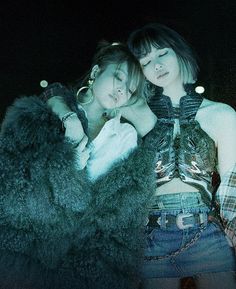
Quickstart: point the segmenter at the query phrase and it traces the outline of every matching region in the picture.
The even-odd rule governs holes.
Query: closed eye
[[[145,63],[140,64],[142,65],[142,67],[146,67],[151,61],[149,61]]]
[[[122,81],[122,79],[119,75],[115,74],[114,76],[118,81]]]
[[[164,52],[160,54],[159,53],[159,57],[162,57],[166,55],[167,53],[168,55],[168,50]]]

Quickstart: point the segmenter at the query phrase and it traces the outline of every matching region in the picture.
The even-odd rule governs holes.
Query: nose
[[[159,63],[156,63],[155,66],[155,71],[158,71],[162,69],[163,67],[163,65]]]
[[[119,96],[123,96],[124,94],[124,89],[120,87],[118,88],[117,89],[117,93]]]
[[[125,89],[121,87],[117,87],[115,93],[114,94],[114,98],[115,102],[117,102],[123,98],[125,94],[124,90]]]
[[[121,101],[125,98],[126,98],[126,89],[125,85],[120,84],[120,85],[115,88],[113,95],[115,102],[117,103]]]

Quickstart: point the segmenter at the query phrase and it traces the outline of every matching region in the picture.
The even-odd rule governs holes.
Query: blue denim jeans
[[[181,278],[189,276],[197,276],[210,272],[214,273],[221,272],[231,272],[236,270],[234,251],[230,245],[220,225],[212,222],[208,222],[206,216],[210,210],[203,202],[200,193],[180,193],[176,194],[164,195],[157,197],[155,207],[150,212],[151,217],[155,217],[158,222],[158,226],[148,224],[146,228],[146,238],[145,259],[142,265],[141,272],[143,279],[168,278]],[[187,216],[192,213],[196,214],[199,213],[202,217],[202,224],[193,222],[189,227],[185,225],[180,229],[181,225],[174,223],[168,224],[168,218],[171,214],[173,221],[176,215],[183,214]]]

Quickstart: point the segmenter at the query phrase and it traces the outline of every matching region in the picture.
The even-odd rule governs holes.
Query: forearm
[[[217,190],[216,195],[217,200],[220,205],[220,212],[221,216],[224,221],[228,222],[235,218],[236,218],[236,193],[235,195],[236,189],[236,163],[234,167],[234,168],[226,173],[223,177],[222,176],[221,182]]]
[[[71,110],[65,102],[64,102],[62,97],[60,96],[53,96],[47,100],[47,103],[54,113],[57,114],[61,121],[63,117],[64,116],[68,113],[72,111]]]
[[[225,231],[226,234],[232,243],[232,244],[234,248],[236,254],[236,217],[232,219],[231,222],[229,222],[226,224]]]
[[[141,98],[138,101],[131,105],[125,106],[120,108],[121,113],[123,117],[133,124],[137,131],[139,135],[139,136],[143,137],[144,136],[153,129],[156,123],[157,119],[155,115],[151,110],[148,105],[145,99]]]
[[[60,118],[61,119],[63,115],[71,111],[75,111],[78,115],[80,114],[78,108],[77,104],[76,97],[72,89],[68,88],[64,85],[60,83],[53,83],[47,87],[39,97],[52,108],[52,109]]]

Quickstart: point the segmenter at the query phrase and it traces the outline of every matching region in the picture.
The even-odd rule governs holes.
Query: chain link
[[[203,224],[201,224],[199,228],[199,230],[189,242],[187,242],[184,246],[177,250],[169,254],[162,256],[145,256],[144,259],[148,261],[155,260],[167,259],[168,258],[177,256],[177,255],[186,250],[190,247],[200,238],[202,233],[206,228],[207,227]]]

